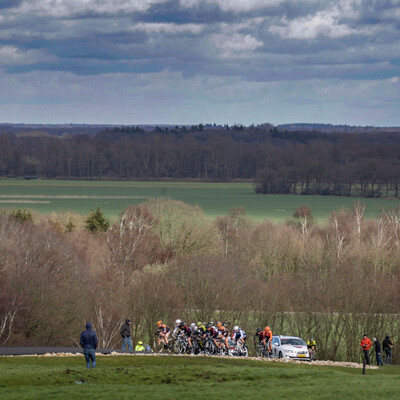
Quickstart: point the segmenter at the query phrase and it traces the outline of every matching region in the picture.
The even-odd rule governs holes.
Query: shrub
[[[105,217],[100,207],[97,207],[96,211],[92,209],[90,213],[86,219],[85,224],[86,229],[92,232],[105,232],[109,229],[110,223],[109,219]]]
[[[11,214],[11,217],[21,223],[33,223],[33,214],[31,210],[27,209],[22,209],[24,210],[18,209],[17,210],[13,210]]]

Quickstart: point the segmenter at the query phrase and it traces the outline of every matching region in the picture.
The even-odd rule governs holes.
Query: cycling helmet
[[[220,323],[219,321],[217,324],[217,327],[221,327],[222,325],[221,321]]]
[[[211,327],[212,326],[209,322],[206,326],[207,329]]]
[[[310,340],[313,341],[314,339],[312,336]]]
[[[269,326],[266,326],[265,329],[266,331],[270,331],[271,330]]]
[[[162,320],[161,320],[157,322],[157,324],[158,326],[162,324]]]
[[[198,322],[197,325],[200,326],[204,324],[202,322]]]
[[[138,345],[143,345],[143,342],[142,341],[138,341]]]
[[[182,323],[183,322],[179,319],[178,318],[175,322],[176,325],[178,325]]]
[[[191,323],[190,327],[191,325],[191,329],[192,328],[196,327],[196,324],[195,323]]]
[[[259,328],[257,328],[257,332],[261,332],[261,329]]]
[[[240,330],[239,329],[239,326],[235,325],[237,326],[234,326],[233,330],[236,331]]]

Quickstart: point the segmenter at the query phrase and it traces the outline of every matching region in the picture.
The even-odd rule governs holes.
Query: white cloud
[[[300,17],[289,21],[286,16],[281,19],[282,25],[274,25],[269,28],[270,32],[275,33],[286,39],[313,39],[319,36],[326,36],[332,38],[339,38],[354,34],[373,34],[373,29],[356,29],[352,28],[346,24],[341,22],[342,18],[343,20],[355,19],[360,15],[355,6],[360,5],[361,0],[341,0],[330,9],[320,11],[313,15],[308,15],[304,17]]]
[[[166,0],[115,0],[111,1],[105,0],[25,0],[16,11],[19,13],[35,13],[40,15],[63,18],[90,12],[100,14],[115,14],[123,12],[140,12],[147,11],[152,5],[166,2]]]
[[[263,45],[263,42],[259,41],[254,37],[249,34],[232,33],[234,34],[217,34],[211,35],[211,41],[213,45],[216,49],[220,56],[224,58],[235,57],[245,57],[249,55],[258,47]]]
[[[181,5],[185,7],[190,8],[198,6],[202,3],[214,4],[219,6],[223,11],[229,11],[237,13],[242,12],[247,12],[276,6],[284,2],[286,0],[180,0]]]
[[[147,33],[156,33],[179,34],[186,33],[193,34],[199,34],[204,30],[204,26],[200,24],[190,24],[192,23],[185,24],[163,23],[138,23],[133,26],[128,30],[137,30],[144,31]]]

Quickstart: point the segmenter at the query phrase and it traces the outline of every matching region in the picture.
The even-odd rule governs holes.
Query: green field
[[[101,399],[158,399],[162,400],[177,399],[249,399],[366,399],[398,399],[400,394],[399,366],[386,366],[378,370],[367,370],[366,375],[362,375],[362,369],[331,367],[320,367],[307,364],[295,365],[249,360],[220,359],[201,357],[163,357],[139,356],[97,357],[97,368],[93,370],[86,370],[83,356],[77,357],[45,358],[41,357],[0,357],[0,396],[2,400],[49,399],[80,399],[84,398]]]
[[[9,209],[28,208],[40,213],[71,211],[85,215],[93,208],[100,206],[106,215],[114,220],[121,211],[129,205],[142,203],[153,197],[168,197],[201,207],[207,216],[211,218],[226,214],[229,209],[240,206],[246,210],[247,215],[258,221],[269,219],[275,222],[282,222],[291,217],[295,210],[304,203],[309,205],[315,218],[319,221],[323,221],[330,215],[331,211],[346,207],[351,208],[356,198],[328,196],[276,195],[263,195],[255,194],[252,183],[204,183],[182,182],[143,182],[121,181],[77,181],[4,179],[0,181],[0,207]],[[362,199],[366,206],[366,218],[376,217],[380,213],[382,208],[396,207],[400,204],[398,199],[369,199]]]

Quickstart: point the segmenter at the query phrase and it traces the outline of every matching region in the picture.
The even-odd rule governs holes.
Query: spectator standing
[[[377,366],[380,367],[378,366],[383,366],[383,363],[381,357],[381,345],[379,341],[376,337],[373,338],[375,351]]]
[[[120,332],[122,339],[123,343],[122,344],[122,351],[125,351],[125,349],[128,345],[129,351],[131,351],[132,353],[133,349],[131,337],[131,321],[130,319],[126,319],[124,324],[122,326]]]
[[[362,348],[365,360],[367,365],[370,365],[370,360],[369,351],[372,344],[371,340],[368,338],[366,334],[364,334],[362,339],[360,345]]]
[[[97,347],[98,341],[96,333],[92,329],[92,325],[88,322],[86,325],[86,330],[81,333],[80,344],[83,348],[86,361],[86,365],[88,369],[92,367],[92,368],[96,368],[96,364],[95,351]]]
[[[392,354],[393,341],[389,339],[391,338],[387,334],[382,344],[383,350],[385,353],[385,364],[391,364]]]

